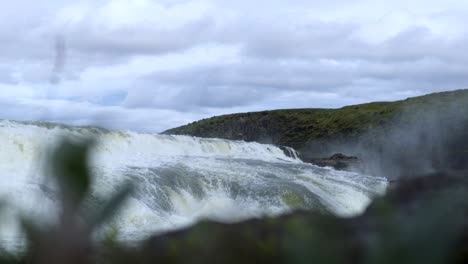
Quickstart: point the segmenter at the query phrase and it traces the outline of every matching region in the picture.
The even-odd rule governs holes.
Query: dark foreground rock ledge
[[[144,244],[139,261],[143,263],[332,263],[468,263],[468,175],[465,171],[457,173],[440,173],[403,180],[385,196],[374,201],[362,216],[351,218],[343,218],[307,211],[301,211],[275,218],[256,219],[234,224],[224,224],[206,221],[184,230],[153,237]]]

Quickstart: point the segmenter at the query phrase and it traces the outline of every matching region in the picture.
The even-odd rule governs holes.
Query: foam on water
[[[138,189],[127,202],[112,224],[124,239],[140,239],[152,233],[170,230],[189,225],[201,218],[209,218],[227,222],[266,215],[277,215],[298,207],[312,209],[327,210],[342,216],[350,216],[361,212],[369,203],[372,197],[385,191],[388,182],[383,178],[373,177],[318,167],[300,162],[294,149],[286,148],[286,153],[277,146],[218,139],[203,139],[185,136],[171,136],[112,131],[102,129],[37,123],[25,123],[0,120],[0,195],[21,211],[37,215],[37,218],[47,218],[54,214],[57,202],[53,186],[45,178],[43,164],[47,145],[54,144],[59,137],[65,135],[77,137],[96,137],[99,143],[93,151],[92,165],[95,176],[94,194],[111,194],[123,181],[130,180],[136,184]],[[14,219],[2,224],[1,233],[4,240],[15,241],[19,230],[14,227]]]

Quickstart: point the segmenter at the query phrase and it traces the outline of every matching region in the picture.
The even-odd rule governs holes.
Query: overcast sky
[[[228,113],[283,108],[334,107],[379,100],[396,100],[438,91],[468,88],[468,0],[334,0],[322,1],[300,0],[84,0],[17,0],[3,2],[0,11],[0,119],[44,120],[76,124],[95,124],[112,128],[150,132],[157,132],[203,118]]]

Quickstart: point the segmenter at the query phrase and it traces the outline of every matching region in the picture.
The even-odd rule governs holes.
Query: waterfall
[[[57,205],[56,189],[44,174],[44,161],[47,146],[54,144],[60,136],[96,138],[98,143],[93,150],[91,163],[94,176],[93,193],[96,197],[114,192],[121,182],[130,180],[138,186],[112,224],[123,238],[139,239],[154,233],[181,228],[203,218],[229,222],[255,217],[280,215],[297,208],[328,211],[341,216],[351,216],[362,212],[374,196],[384,193],[388,182],[385,178],[368,176],[350,172],[336,171],[330,168],[321,168],[302,162],[293,148],[286,148],[288,155],[278,146],[219,139],[206,139],[184,136],[173,136],[108,130],[90,127],[76,127],[33,122],[0,121],[0,172],[1,176],[0,195],[19,211],[34,215],[39,219],[50,219]],[[9,241],[18,234],[14,219],[2,225],[0,236]]]

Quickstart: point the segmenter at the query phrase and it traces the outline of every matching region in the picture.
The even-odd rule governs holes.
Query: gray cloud
[[[12,69],[7,66],[4,66],[0,65],[0,83],[7,84],[16,84],[16,80],[12,71]]]
[[[213,22],[210,17],[203,17],[195,21],[192,21],[174,29],[169,30],[150,23],[131,26],[124,26],[117,28],[103,29],[90,21],[71,27],[68,32],[70,47],[84,53],[93,53],[104,54],[110,56],[118,56],[141,55],[147,54],[151,55],[164,54],[170,52],[175,52],[186,49],[207,41]]]
[[[166,128],[206,116],[231,112],[294,107],[335,107],[347,104],[378,100],[394,100],[436,91],[468,87],[466,68],[468,57],[464,50],[468,43],[468,31],[465,27],[468,5],[463,1],[453,1],[450,6],[437,1],[414,1],[409,4],[402,0],[397,0],[390,4],[383,1],[358,0],[350,1],[336,0],[318,3],[302,0],[285,3],[279,0],[267,1],[182,0],[178,1],[126,0],[73,1],[45,0],[41,4],[28,0],[7,3],[0,12],[5,21],[0,26],[0,72],[1,106],[8,109],[2,113],[5,118],[40,118],[33,113],[47,114],[47,109],[66,108],[57,116],[50,119],[73,123],[100,123],[119,128],[126,127],[145,130]],[[165,125],[139,124],[146,112],[158,117],[172,116],[173,121],[160,122]],[[55,45],[57,36],[62,34],[67,52],[63,61],[57,59]],[[49,81],[57,76],[62,82],[52,87]],[[120,115],[131,117],[129,122],[119,119]]]
[[[132,107],[159,107],[191,111],[197,108],[208,107],[216,107],[221,108],[256,104],[266,99],[296,91],[308,92],[337,93],[346,96],[368,100],[381,94],[386,95],[388,100],[397,98],[406,91],[411,91],[409,95],[426,93],[448,89],[464,88],[468,83],[468,77],[465,73],[464,65],[453,63],[434,58],[427,58],[412,62],[406,61],[387,62],[383,61],[346,61],[339,63],[328,60],[318,60],[302,62],[289,61],[272,63],[268,60],[254,60],[246,62],[205,67],[193,67],[180,70],[154,72],[139,81],[134,85],[145,88],[133,92],[138,95],[139,99],[134,96],[127,100],[125,106]],[[311,101],[307,107],[314,107],[315,101]],[[293,101],[290,107],[295,107]],[[378,100],[385,99],[384,95]]]
[[[292,26],[288,28],[275,28],[275,30],[262,30],[254,37],[245,42],[244,51],[247,56],[254,56],[266,59],[294,59],[303,60],[326,59],[341,61],[357,60],[362,61],[377,61],[390,63],[419,60],[429,58],[459,62],[468,60],[468,55],[461,53],[462,48],[468,44],[468,39],[466,35],[453,40],[448,40],[443,36],[434,35],[429,28],[420,26],[412,26],[382,42],[376,43],[369,43],[357,37],[356,33],[359,29],[359,25],[347,25],[327,23],[318,23],[300,26]]]

